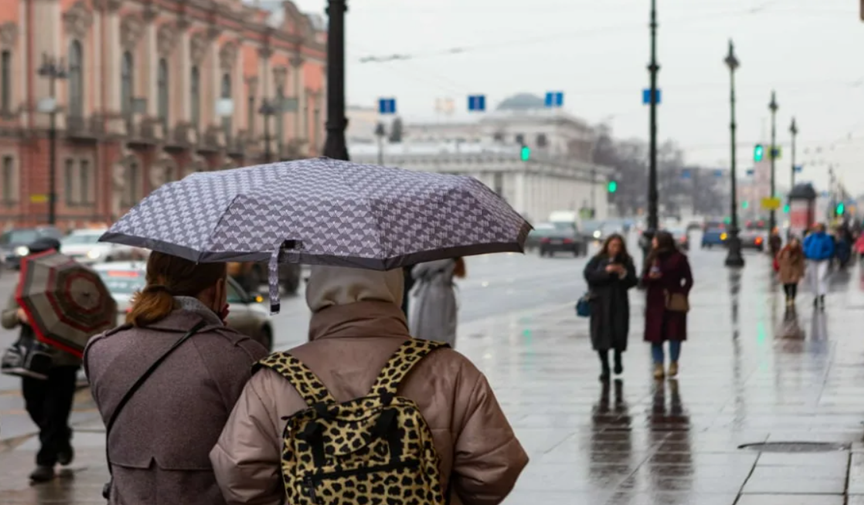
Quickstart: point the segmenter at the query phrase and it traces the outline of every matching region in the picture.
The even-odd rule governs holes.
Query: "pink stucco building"
[[[50,110],[56,111],[56,223],[63,228],[110,222],[159,185],[195,171],[215,170],[272,160],[315,156],[324,140],[326,35],[319,21],[299,12],[291,2],[283,2],[284,12],[272,13],[237,0],[4,0],[0,14],[0,230],[14,225],[43,224],[47,221],[50,190],[49,136]],[[52,100],[51,78],[39,72],[46,58],[64,71],[55,82]]]

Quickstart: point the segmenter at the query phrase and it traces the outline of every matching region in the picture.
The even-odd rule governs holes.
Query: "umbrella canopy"
[[[116,303],[96,272],[66,256],[53,250],[29,256],[22,260],[19,285],[16,297],[18,304],[25,312],[38,339],[44,342],[80,357],[90,337],[116,326]]]
[[[114,224],[100,240],[157,250],[198,262],[270,260],[271,309],[278,311],[278,262],[284,261],[386,270],[441,258],[500,252],[521,252],[531,226],[501,198],[474,178],[420,172],[320,158],[195,174],[158,188]]]

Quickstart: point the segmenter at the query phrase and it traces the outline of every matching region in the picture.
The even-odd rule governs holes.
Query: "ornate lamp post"
[[[38,71],[38,75],[49,79],[50,110],[42,111],[49,112],[50,117],[49,134],[49,189],[48,200],[49,206],[48,219],[48,223],[52,225],[56,224],[56,206],[57,202],[56,183],[56,120],[57,106],[55,97],[57,80],[66,78],[68,74],[65,64],[62,58],[49,57],[47,54],[43,53],[42,63]]]
[[[735,107],[736,103],[735,86],[735,72],[739,66],[739,61],[735,55],[733,43],[730,39],[728,53],[725,62],[730,71],[730,112],[731,116],[730,127],[730,135],[731,139],[730,146],[731,163],[730,170],[731,185],[730,206],[730,226],[728,232],[728,253],[725,262],[726,266],[737,268],[743,267],[745,263],[741,251],[737,213],[738,208],[737,201],[736,143],[736,122]]]
[[[770,175],[770,197],[774,198],[776,193],[775,184],[776,160],[777,156],[776,135],[776,113],[779,107],[776,101],[776,94],[773,90],[771,100],[769,104],[769,110],[771,111],[772,119],[771,144],[770,159],[771,172]],[[769,215],[769,227],[772,233],[776,225],[776,210],[772,208]]]
[[[328,0],[327,12],[329,19],[328,25],[327,70],[327,136],[324,147],[324,155],[330,158],[342,160],[349,160],[346,142],[345,133],[347,122],[345,115],[345,32],[344,20],[347,9],[346,0]]]
[[[795,188],[796,170],[796,139],[798,131],[795,118],[793,116],[792,121],[790,128],[791,138],[791,170],[790,183],[791,181],[790,191]]]

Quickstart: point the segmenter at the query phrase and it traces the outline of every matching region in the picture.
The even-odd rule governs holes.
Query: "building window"
[[[168,64],[165,58],[160,58],[158,66],[157,84],[158,88],[158,113],[163,125],[163,129],[167,130],[169,118],[169,85]]]
[[[92,177],[91,177],[89,161],[81,159],[79,169],[80,173],[79,177],[80,181],[80,202],[86,204],[93,203],[93,196],[91,191]]]
[[[133,57],[130,51],[126,51],[123,55],[123,59],[121,71],[121,111],[124,116],[128,117],[132,115],[133,111],[134,78],[133,67]]]
[[[285,140],[285,127],[283,105],[284,107],[285,98],[283,89],[281,87],[277,89],[274,107],[276,122],[276,131],[277,145],[279,148],[279,157],[281,158],[283,144]]]
[[[17,177],[16,177],[14,161],[11,156],[4,156],[2,166],[2,194],[3,202],[7,204],[11,204],[17,201]]]
[[[12,87],[11,70],[12,60],[11,55],[11,51],[7,50],[3,50],[0,54],[0,88],[0,107],[2,107],[2,112],[6,113],[11,112],[11,85]]]
[[[70,45],[68,59],[68,89],[69,95],[68,99],[70,116],[79,118],[83,116],[83,83],[82,60],[83,56],[81,44],[78,40],[73,40]]]
[[[193,66],[191,70],[191,77],[190,81],[191,87],[190,92],[191,120],[192,124],[196,129],[200,127],[200,74],[197,66]]]
[[[221,85],[221,98],[224,100],[230,100],[232,96],[231,81],[231,75],[227,73],[223,75]],[[224,132],[225,132],[226,140],[230,140],[232,128],[232,114],[225,114],[222,118],[222,124]]]
[[[74,205],[78,203],[77,195],[75,193],[74,183],[75,181],[75,164],[74,159],[66,159],[64,177],[64,191],[67,205]]]
[[[137,162],[131,162],[127,168],[127,175],[126,186],[123,198],[123,204],[128,207],[130,207],[136,204],[138,199],[138,191],[140,175],[139,167]]]

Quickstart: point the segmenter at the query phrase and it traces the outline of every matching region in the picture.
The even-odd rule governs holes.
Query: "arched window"
[[[190,109],[192,125],[197,129],[200,125],[200,74],[197,66],[193,66],[191,70],[190,87]]]
[[[12,53],[8,50],[3,50],[0,54],[0,110],[5,113],[9,113],[11,110],[12,76]]]
[[[168,128],[169,112],[169,77],[168,64],[165,58],[160,58],[158,66],[157,84],[158,88],[158,113],[163,125],[164,130]]]
[[[225,73],[222,78],[221,87],[221,98],[224,100],[229,100],[232,98],[231,77],[229,73]],[[222,124],[224,132],[225,132],[226,140],[231,138],[232,122],[232,117],[229,113],[222,116]]]
[[[82,48],[79,41],[73,40],[69,46],[68,63],[68,70],[69,116],[74,117],[83,117],[83,74],[82,70],[83,64],[82,58],[83,58]]]
[[[133,113],[134,81],[133,65],[134,63],[131,52],[124,51],[121,72],[121,111],[124,116],[129,116]]]
[[[274,107],[276,123],[276,138],[279,151],[279,156],[281,159],[282,147],[285,141],[285,126],[283,105],[285,101],[284,90],[280,87],[277,88]]]

